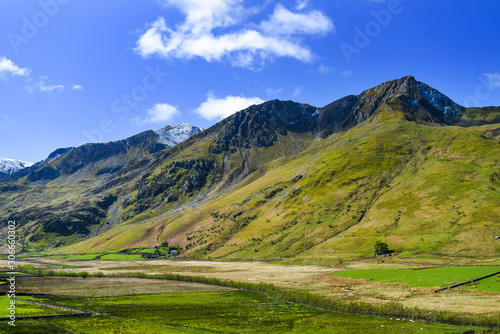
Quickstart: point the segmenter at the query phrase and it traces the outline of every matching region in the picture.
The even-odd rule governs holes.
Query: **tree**
[[[162,243],[161,241],[161,246],[164,247],[168,247],[169,246],[168,241],[163,241]]]
[[[155,255],[158,256],[162,256],[166,255],[167,252],[168,254],[168,250],[167,248],[166,252],[164,248],[156,247],[155,248]]]
[[[376,241],[375,244],[375,254],[377,255],[388,254],[392,252],[390,251],[387,243],[379,241]]]

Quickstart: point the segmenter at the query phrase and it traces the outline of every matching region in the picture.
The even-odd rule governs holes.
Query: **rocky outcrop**
[[[500,142],[500,127],[495,129],[487,131],[486,132],[485,134],[488,138],[496,140]]]
[[[322,131],[320,136],[324,137],[348,127],[355,123],[355,117],[354,108],[359,101],[359,96],[350,95],[334,102],[320,109],[319,110],[319,126]]]
[[[153,176],[146,174],[136,184],[133,190],[138,191],[134,197],[125,199],[121,205],[125,208],[132,206],[132,209],[136,214],[145,211],[151,207],[175,201],[182,195],[189,196],[203,188],[207,183],[208,178],[215,168],[214,162],[202,158],[194,160],[176,161],[166,166],[160,174]]]
[[[259,105],[254,105],[227,118],[208,130],[217,133],[212,149],[213,153],[217,154],[223,151],[228,151],[235,150],[235,148],[268,147],[274,144],[279,135],[286,136],[288,131],[301,133],[314,131],[317,126],[318,113],[316,108],[308,105],[290,101],[286,101],[272,100]]]
[[[382,105],[398,99],[406,104],[404,112],[414,120],[428,122],[433,122],[443,124],[449,124],[457,122],[463,114],[465,109],[440,92],[424,83],[416,81],[411,75],[400,79],[387,82],[365,91],[360,95],[358,103],[354,106],[353,111],[355,122],[359,124],[376,113]]]
[[[291,101],[283,101],[275,100],[252,106],[225,119],[209,130],[217,133],[217,138],[212,148],[215,154],[228,150],[234,152],[236,148],[267,147],[274,144],[279,135],[287,135],[288,131],[299,133],[311,132],[325,137],[334,132],[354,126],[379,113],[382,106],[393,107],[401,111],[410,120],[414,121],[444,124],[452,124],[458,121],[466,109],[435,89],[416,80],[411,75],[403,78],[387,82],[365,91],[358,95],[347,96],[319,109],[312,106]]]

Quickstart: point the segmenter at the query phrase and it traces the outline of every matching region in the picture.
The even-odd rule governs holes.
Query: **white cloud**
[[[28,86],[26,88],[30,93],[41,92],[62,92],[67,89],[74,90],[83,90],[83,87],[81,85],[73,84],[69,85],[55,84],[46,76],[41,76],[36,83]],[[31,78],[27,80],[31,81]]]
[[[296,8],[297,10],[301,10],[305,8],[309,3],[309,0],[297,0],[296,3]]]
[[[269,35],[291,35],[302,34],[317,35],[324,34],[333,30],[334,30],[333,23],[325,15],[318,11],[311,11],[308,13],[294,13],[286,9],[279,3],[275,8],[274,13],[268,21],[261,23],[261,27],[264,32]]]
[[[296,86],[298,87],[295,87],[293,94],[295,96],[297,96],[301,94],[303,89],[301,86]]]
[[[143,118],[137,117],[129,120],[139,125],[142,124],[152,123],[165,124],[171,120],[172,118],[180,113],[176,106],[174,106],[164,103],[158,103],[148,110],[147,111],[147,117]]]
[[[26,88],[30,93],[41,92],[55,92],[53,91],[61,92],[68,88],[72,90],[83,90],[83,86],[76,84],[66,85],[52,83],[50,79],[46,76],[40,76],[37,82],[33,84],[26,86]],[[28,84],[34,80],[30,77],[31,73],[31,70],[27,68],[21,68],[5,57],[0,57],[0,78],[6,79],[7,75],[18,76],[22,76],[27,77]]]
[[[4,78],[9,74],[13,76],[29,76],[31,70],[30,70],[26,68],[21,68],[16,65],[10,60],[4,57],[0,58],[0,78]]]
[[[267,95],[270,96],[274,96],[282,92],[282,88],[272,89],[273,88],[268,88],[266,91]]]
[[[3,127],[5,125],[11,125],[15,123],[9,118],[9,116],[2,114],[0,114],[0,127]]]
[[[345,77],[350,76],[352,75],[352,71],[350,70],[345,70],[341,72],[340,75]]]
[[[156,55],[165,58],[177,58],[186,59],[201,58],[209,62],[227,59],[235,66],[253,69],[262,66],[264,62],[277,57],[289,57],[305,62],[312,61],[313,55],[309,48],[302,43],[302,37],[327,33],[333,30],[333,23],[319,11],[312,11],[308,13],[293,13],[281,5],[277,5],[271,17],[267,20],[259,23],[251,22],[247,15],[252,11],[244,8],[241,0],[164,0],[167,5],[179,9],[185,17],[185,21],[172,28],[168,27],[164,18],[160,17],[148,26],[147,31],[138,39],[135,51],[143,57]]]
[[[249,98],[241,96],[227,96],[223,98],[219,99],[214,96],[212,92],[207,93],[207,100],[201,104],[195,111],[197,113],[207,120],[212,120],[216,119],[219,120],[227,117],[254,104],[260,104],[265,101],[257,97],[251,97]]]
[[[334,68],[323,63],[317,68],[317,72],[321,74],[326,74],[330,72],[334,71]]]
[[[47,76],[43,76],[39,78],[39,80],[34,84],[26,87],[26,88],[30,93],[41,92],[52,92],[56,91],[61,92],[66,88],[62,85],[58,84],[52,84],[48,82],[50,81]]]
[[[500,87],[500,72],[496,72],[498,73],[483,73],[483,74],[487,79],[491,87]]]

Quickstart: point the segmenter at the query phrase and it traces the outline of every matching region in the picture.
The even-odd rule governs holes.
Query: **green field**
[[[100,298],[32,298],[30,299],[72,307],[81,308],[99,312],[108,312],[127,311],[141,309],[146,309],[150,310],[167,308],[172,309],[196,307],[235,307],[243,305],[269,303],[274,302],[264,295],[246,291],[225,291],[223,292],[213,292],[170,294],[164,294],[127,296]]]
[[[100,260],[141,260],[143,259],[141,255],[139,254],[108,254],[101,256]]]
[[[132,306],[132,296],[89,299],[83,298],[71,299],[51,298],[46,300],[56,303],[82,307],[95,310],[106,311],[99,316],[32,320],[18,320],[15,328],[9,329],[8,333],[139,333],[351,333],[455,333],[478,328],[470,328],[400,319],[392,319],[339,314],[323,311],[300,305],[280,303],[276,305],[274,301],[262,294],[245,291],[234,291],[232,292],[221,292],[136,296]]]
[[[24,316],[54,315],[57,314],[65,314],[69,312],[64,311],[31,304],[22,302],[16,300],[15,306],[16,306],[15,312],[17,317]],[[5,295],[0,295],[0,311],[1,309],[0,317],[4,317],[8,316],[7,308],[10,307],[10,303],[11,299]],[[28,297],[18,296],[19,298],[24,299],[31,299]]]
[[[69,260],[91,260],[95,258],[97,256],[101,255],[102,253],[97,253],[92,254],[78,254],[70,255],[66,258]]]
[[[136,249],[130,252],[133,253],[149,253],[153,254],[157,251],[156,250],[155,248],[143,248],[139,249]]]
[[[500,271],[500,267],[437,267],[439,268],[418,269],[420,270],[410,269],[372,269],[358,270],[338,271],[331,275],[347,278],[360,279],[368,279],[386,283],[402,283],[411,285],[415,287],[445,287],[455,283],[460,283]],[[500,276],[494,276],[477,282],[477,289],[492,292],[500,292]]]
[[[153,249],[141,249],[131,252],[135,254],[127,254],[109,253],[103,252],[99,253],[81,254],[73,254],[66,257],[67,260],[92,260],[97,257],[104,260],[138,260],[142,259],[141,255],[136,253],[155,253],[154,247]]]

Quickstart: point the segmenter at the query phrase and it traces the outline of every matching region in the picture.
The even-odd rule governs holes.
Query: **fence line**
[[[95,314],[98,315],[98,313],[86,310],[68,307],[52,304],[30,300],[23,299],[13,296],[12,299],[22,302],[34,305],[46,307],[65,311],[72,312],[68,314],[36,316],[16,317],[18,319],[31,319],[45,317],[53,317],[76,316],[86,316]],[[0,318],[0,320],[7,320],[11,318]]]
[[[498,272],[484,276],[474,279],[472,279],[469,281],[464,282],[452,285],[448,287],[443,288],[433,291],[436,292],[437,292],[454,288],[471,283],[473,283],[481,280],[487,278],[500,274],[500,271]]]

